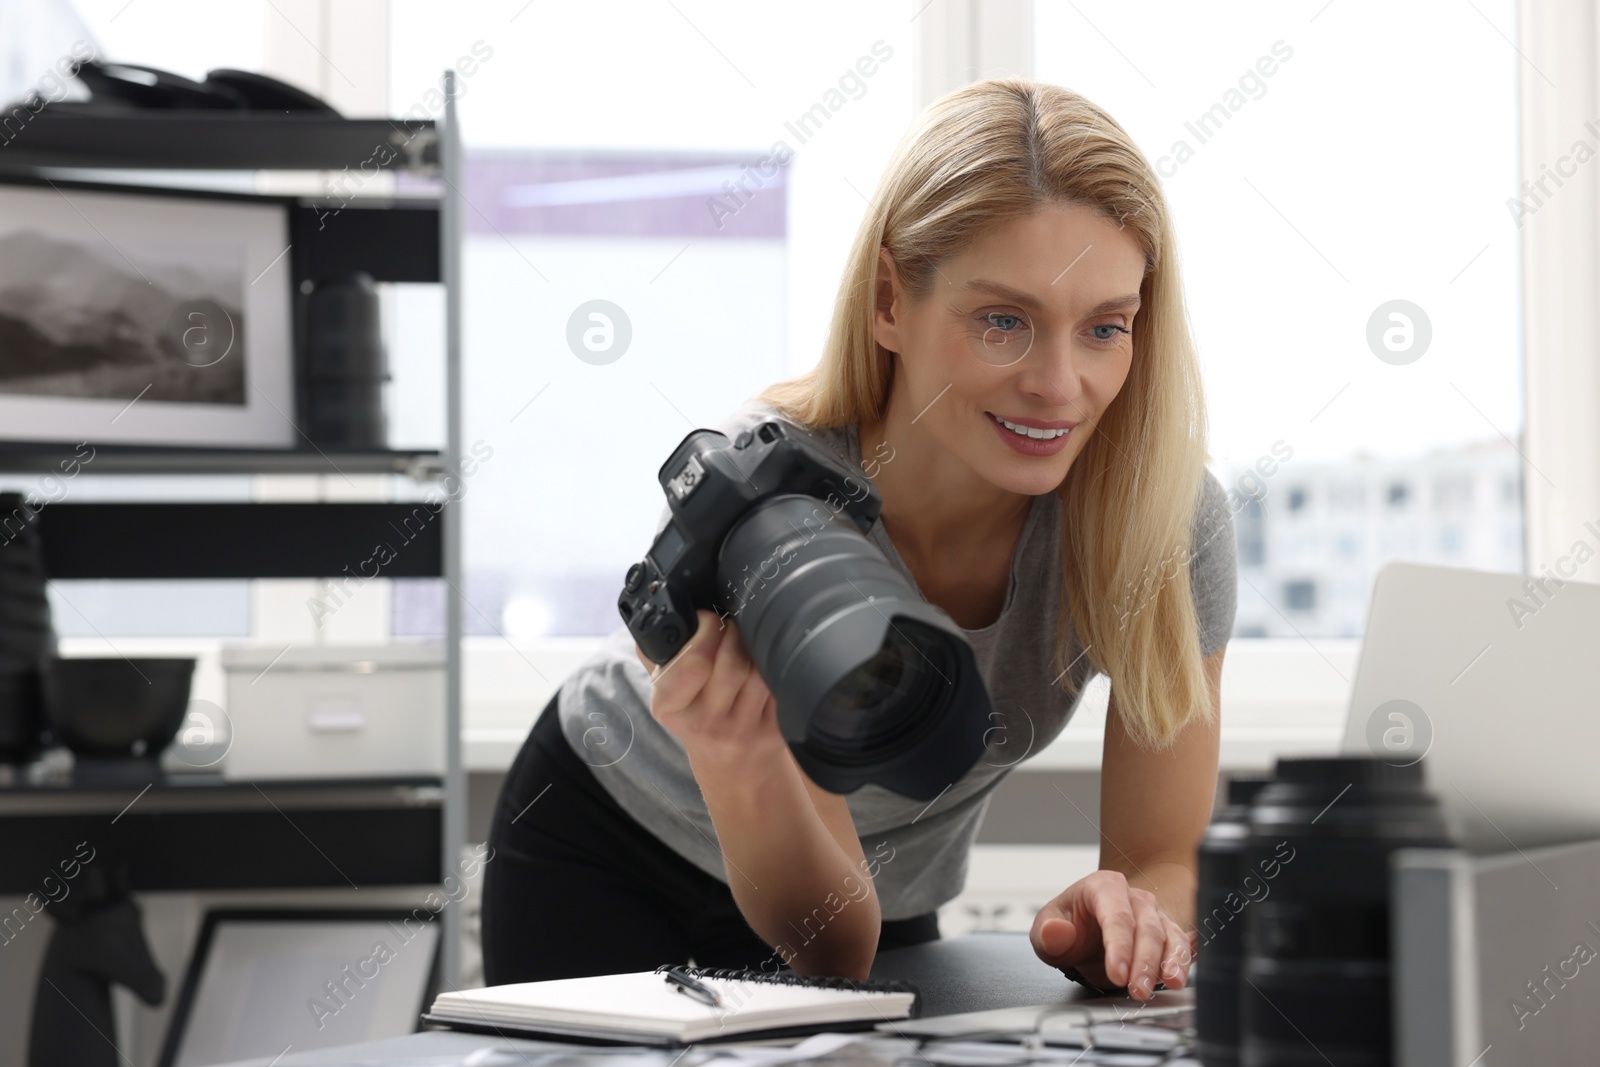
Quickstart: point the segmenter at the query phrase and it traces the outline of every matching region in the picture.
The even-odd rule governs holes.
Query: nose
[[[1084,373],[1087,367],[1081,353],[1075,351],[1071,340],[1039,337],[1024,359],[1018,362],[1018,384],[1024,393],[1037,399],[1042,406],[1072,410],[1086,416]]]

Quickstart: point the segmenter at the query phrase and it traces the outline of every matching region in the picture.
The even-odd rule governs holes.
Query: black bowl
[[[40,751],[43,720],[43,710],[38,662],[0,660],[0,764],[17,764],[29,762]]]
[[[57,658],[44,662],[42,679],[47,720],[54,738],[80,756],[158,755],[176,736],[188,707],[195,659],[191,658]]]

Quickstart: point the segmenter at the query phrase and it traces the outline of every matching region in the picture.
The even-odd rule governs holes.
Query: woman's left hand
[[[1197,935],[1188,933],[1162,911],[1153,892],[1129,885],[1123,873],[1099,869],[1069,887],[1038,911],[1029,934],[1036,955],[1057,968],[1073,967],[1088,981],[1105,989],[1126,986],[1131,997],[1148,1001],[1157,981],[1174,990],[1186,984],[1188,967],[1198,947]]]

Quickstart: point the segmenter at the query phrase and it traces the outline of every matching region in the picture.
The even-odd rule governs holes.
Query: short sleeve
[[[1216,475],[1206,468],[1194,523],[1190,572],[1192,593],[1198,621],[1202,656],[1210,656],[1226,645],[1232,633],[1237,607],[1237,551],[1233,518],[1227,495]]]

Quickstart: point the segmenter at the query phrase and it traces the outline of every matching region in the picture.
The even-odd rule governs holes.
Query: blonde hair
[[[1071,699],[1078,690],[1068,669],[1074,631],[1091,665],[1111,679],[1117,710],[1129,735],[1148,747],[1163,747],[1194,718],[1209,721],[1213,712],[1189,578],[1192,523],[1204,475],[1207,428],[1198,363],[1184,308],[1172,225],[1153,169],[1122,127],[1100,108],[1067,88],[1020,78],[1001,78],[967,84],[930,105],[898,144],[851,247],[822,358],[811,371],[767,388],[760,397],[803,426],[836,427],[884,415],[893,376],[892,353],[878,345],[872,332],[880,245],[888,249],[912,303],[930,294],[938,263],[963,250],[985,229],[1062,201],[1090,206],[1131,232],[1146,258],[1129,375],[1057,489],[1063,520],[1061,595],[1068,610],[1058,613],[1054,666]]]

